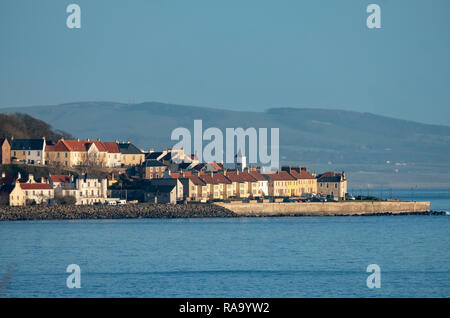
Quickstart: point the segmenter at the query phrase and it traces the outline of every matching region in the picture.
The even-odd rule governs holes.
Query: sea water
[[[0,222],[0,296],[5,297],[450,297],[450,216],[432,216],[305,217],[208,219],[151,219]],[[415,200],[431,200],[433,210],[450,210],[450,190],[423,190],[415,192]],[[66,268],[70,264],[77,264],[81,270],[81,288],[68,288]],[[371,263],[380,266],[380,288],[368,288],[366,280],[370,274],[366,270]],[[403,193],[405,199],[412,195],[409,189]]]

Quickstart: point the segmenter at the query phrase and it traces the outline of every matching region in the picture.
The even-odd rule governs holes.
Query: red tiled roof
[[[232,182],[226,177],[223,174],[219,173],[213,173],[211,176],[211,173],[205,172],[201,172],[200,171],[199,176],[205,183],[210,184],[231,184]]]
[[[258,181],[267,181],[267,180],[260,172],[256,171],[249,171],[251,172],[247,172]]]
[[[256,178],[255,178],[247,172],[243,172],[231,171],[229,172],[227,171],[225,176],[230,180],[233,182],[255,182],[257,181]]]
[[[176,179],[180,178],[180,173],[170,173],[170,175],[171,177]]]
[[[37,183],[20,183],[20,187],[24,190],[51,190],[52,188],[49,184]]]
[[[210,164],[214,169],[218,171],[222,170],[222,167],[216,162],[210,162]]]
[[[109,154],[110,153],[120,153],[120,151],[117,143],[115,142],[102,142],[102,143]]]
[[[51,178],[53,182],[68,182],[70,179],[70,175],[50,175],[50,179]]]
[[[294,178],[299,179],[314,179],[314,178],[308,171],[304,170],[300,170],[300,172],[299,172],[295,170],[292,170],[289,172]]]
[[[200,172],[198,175],[198,177],[202,180],[207,184],[216,184],[216,183],[210,173],[203,172],[205,173]]]
[[[205,185],[205,182],[197,176],[193,175],[188,175],[190,176],[185,176],[192,181],[194,185],[201,185],[201,186]]]
[[[214,173],[213,176],[213,180],[218,184],[230,184],[232,183],[230,179],[229,179],[224,175],[221,173]]]
[[[65,144],[60,141],[57,141],[59,142],[55,145],[46,145],[45,150],[47,152],[65,152],[69,151],[69,149]]]
[[[277,171],[276,173],[272,173],[264,174],[266,176],[271,180],[274,181],[287,181],[296,180],[294,177],[287,172],[285,171]]]
[[[100,152],[120,153],[119,147],[116,142],[103,142],[95,140],[96,141],[76,140],[60,140],[54,145],[47,145],[44,151],[54,151],[61,152],[65,151],[78,152],[83,152],[88,151],[90,147],[94,144]]]

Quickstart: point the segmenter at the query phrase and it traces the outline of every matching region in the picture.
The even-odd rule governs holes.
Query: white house
[[[26,204],[51,204],[54,198],[54,190],[50,184],[46,183],[39,183],[35,181],[33,175],[29,174],[28,180],[24,183],[20,183],[20,188],[24,191],[25,195]]]
[[[11,139],[11,157],[23,162],[30,164],[44,164],[44,154],[46,143],[45,136],[41,139]]]
[[[52,183],[55,187],[56,195],[63,196],[73,196],[76,200],[76,205],[90,205],[96,203],[103,204],[107,197],[107,178],[101,179],[95,177],[85,175],[87,174],[77,177],[70,176],[52,175],[50,178]]]
[[[269,194],[269,181],[258,171],[255,170],[247,172],[258,181],[258,195],[261,196],[268,196]]]

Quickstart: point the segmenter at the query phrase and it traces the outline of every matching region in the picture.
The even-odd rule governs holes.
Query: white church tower
[[[245,170],[247,166],[246,165],[246,156],[242,154],[241,150],[239,150],[237,155],[235,156],[236,160],[235,166],[237,171],[243,171]]]

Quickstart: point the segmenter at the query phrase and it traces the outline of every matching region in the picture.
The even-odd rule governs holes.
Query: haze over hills
[[[313,109],[275,108],[262,112],[241,112],[218,109],[150,102],[138,104],[126,104],[110,102],[82,102],[58,105],[6,108],[1,109],[2,112],[21,112],[45,121],[57,129],[65,131],[80,138],[100,138],[104,140],[130,140],[138,146],[147,149],[151,147],[157,149],[172,147],[177,142],[169,140],[172,130],[178,127],[186,127],[193,133],[193,120],[203,119],[203,131],[209,127],[218,127],[225,133],[225,128],[280,128],[280,164],[303,164],[316,171],[332,170],[346,170],[349,177],[355,187],[363,188],[372,187],[408,187],[416,185],[422,187],[450,187],[450,127],[425,124],[397,119],[366,113],[338,110]]]

